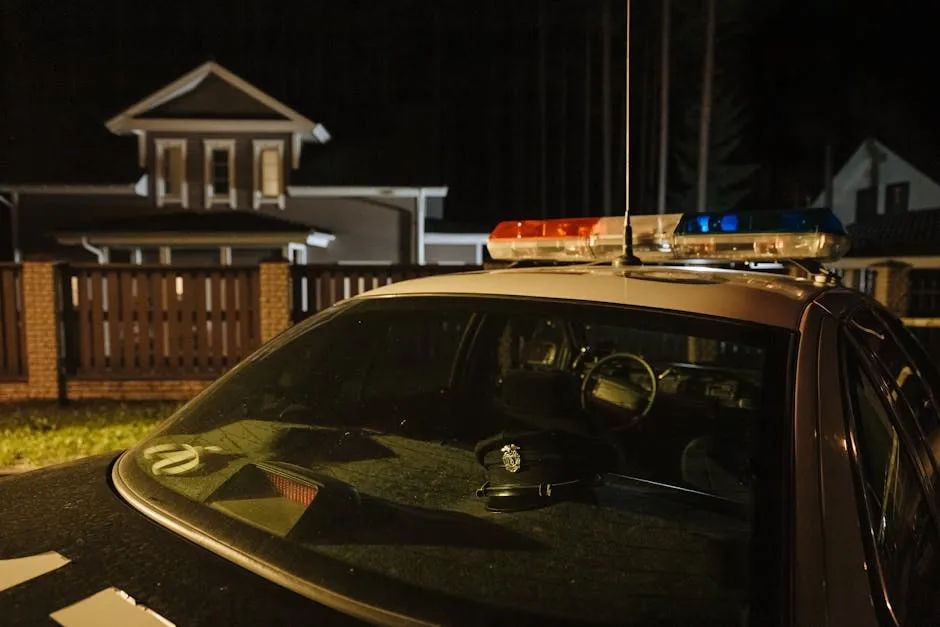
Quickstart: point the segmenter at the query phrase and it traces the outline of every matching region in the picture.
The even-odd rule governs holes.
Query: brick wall
[[[873,296],[879,303],[895,315],[903,318],[908,313],[910,277],[911,265],[896,261],[888,261],[883,263],[872,265],[870,269],[877,271]]]
[[[263,344],[288,328],[291,324],[290,297],[290,271],[289,264],[285,261],[269,261],[260,263],[260,301],[259,305],[260,313],[260,339]]]
[[[69,399],[115,399],[131,401],[156,401],[161,400],[184,401],[188,400],[200,392],[212,382],[203,378],[202,380],[71,380],[67,382],[67,395]]]
[[[22,272],[22,296],[24,345],[27,381],[0,384],[0,400],[25,400],[58,399],[60,394],[59,354],[60,346],[57,281],[57,268],[55,262],[46,259],[24,262]]]

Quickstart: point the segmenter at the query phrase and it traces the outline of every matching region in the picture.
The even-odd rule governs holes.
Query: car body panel
[[[117,496],[109,480],[115,455],[111,454],[0,479],[0,520],[2,524],[0,560],[56,551],[71,561],[68,565],[0,592],[0,615],[4,624],[26,625],[51,623],[49,615],[112,586],[177,626],[242,624],[295,625],[300,617],[311,624],[338,625],[362,624],[263,578],[188,541],[144,516]]]
[[[651,266],[620,268],[597,266],[533,268],[452,274],[409,280],[371,290],[356,298],[370,298],[387,296],[456,294],[510,296],[529,298],[551,298],[633,306],[720,317],[795,330],[800,326],[803,308],[826,287],[807,279],[757,272],[746,272],[703,267],[661,267]]]
[[[791,516],[793,541],[791,565],[791,579],[793,624],[808,627],[825,626],[825,573],[818,559],[824,553],[824,540],[821,522],[822,507],[820,489],[816,418],[819,410],[816,389],[818,374],[818,352],[821,316],[810,315],[811,307],[802,321],[796,364],[796,377],[794,394],[793,451],[791,477],[793,496]]]
[[[851,625],[859,627],[875,627],[878,623],[870,593],[871,587],[860,522],[859,507],[848,446],[845,412],[849,410],[844,400],[839,349],[839,320],[825,313],[822,318],[822,325],[819,340],[819,375],[817,389],[819,401],[818,441],[820,465],[820,492],[823,505],[822,520],[824,535],[827,614],[830,625]],[[819,312],[822,308],[814,305],[813,310]]]

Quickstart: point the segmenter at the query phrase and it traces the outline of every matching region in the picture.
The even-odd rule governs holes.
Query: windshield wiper
[[[746,520],[749,509],[748,505],[719,495],[691,488],[641,478],[635,476],[612,473],[603,474],[601,488],[609,488],[615,490],[625,490],[634,494],[638,492],[652,496],[663,497],[684,505],[704,509],[738,519]],[[620,500],[614,497],[614,501]]]

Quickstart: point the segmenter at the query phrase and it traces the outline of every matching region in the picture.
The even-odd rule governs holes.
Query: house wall
[[[288,197],[285,209],[281,211],[275,207],[262,207],[261,212],[287,220],[304,224],[331,232],[337,237],[327,249],[308,247],[309,263],[326,263],[349,260],[382,262],[387,261],[407,263],[415,262],[414,223],[416,208],[415,198],[294,198]]]
[[[915,211],[940,207],[940,185],[928,177],[892,151],[879,144],[879,149],[884,153],[884,158],[879,167],[878,214],[885,214],[885,194],[886,187],[893,184],[906,182],[910,183],[909,202],[909,211]],[[856,195],[858,191],[869,188],[871,184],[871,160],[864,144],[849,160],[834,178],[833,189],[833,211],[845,225],[853,224],[856,220]],[[812,205],[815,207],[825,207],[825,195],[821,194]]]
[[[442,245],[428,245],[426,248],[426,263],[432,264],[439,263],[456,263],[460,262],[468,264],[477,264],[476,251],[476,246],[472,245]]]

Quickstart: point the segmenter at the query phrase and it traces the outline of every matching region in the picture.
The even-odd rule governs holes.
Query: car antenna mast
[[[625,195],[624,233],[623,253],[618,265],[640,265],[643,263],[634,255],[633,238],[633,233],[630,214],[630,4],[630,0],[625,0],[626,24],[625,93]]]

